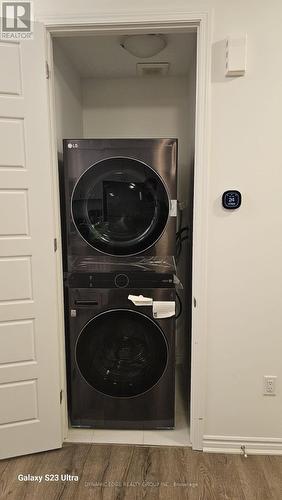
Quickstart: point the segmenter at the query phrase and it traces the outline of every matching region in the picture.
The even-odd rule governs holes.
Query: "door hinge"
[[[62,404],[63,394],[63,390],[60,390],[60,404]]]
[[[193,305],[195,309],[197,306],[197,302],[195,296],[193,299]]]
[[[57,238],[54,238],[54,252],[56,252],[58,247],[57,240]]]
[[[50,70],[48,62],[46,60],[46,79],[49,79],[50,77]]]

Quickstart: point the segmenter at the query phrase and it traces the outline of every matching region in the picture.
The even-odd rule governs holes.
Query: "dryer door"
[[[149,390],[159,381],[166,369],[168,358],[168,347],[166,339],[160,327],[152,320],[144,314],[129,309],[115,309],[100,314],[86,324],[79,337],[76,346],[76,361],[81,374],[88,383],[96,390],[106,395],[118,397],[131,397],[139,395]]]
[[[165,228],[169,214],[169,196],[165,185],[158,173],[146,164],[131,158],[121,157],[115,157],[103,160],[90,167],[78,180],[73,192],[71,204],[73,221],[78,231],[84,240],[95,249],[106,254],[125,256],[137,254],[144,251],[153,245],[161,236]]]

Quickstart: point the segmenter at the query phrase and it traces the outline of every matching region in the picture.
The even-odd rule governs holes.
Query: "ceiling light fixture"
[[[124,37],[121,41],[120,46],[128,52],[133,55],[139,58],[148,58],[153,56],[157,54],[163,50],[167,45],[166,39],[163,35],[157,34],[143,34],[138,35],[129,35]]]

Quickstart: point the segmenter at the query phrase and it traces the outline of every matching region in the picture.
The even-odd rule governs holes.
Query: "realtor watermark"
[[[33,34],[32,27],[34,18],[33,17],[33,1],[1,1],[1,18],[0,35],[0,39],[14,40],[31,39],[33,38]]]

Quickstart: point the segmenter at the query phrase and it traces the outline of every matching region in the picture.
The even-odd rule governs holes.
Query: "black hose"
[[[186,231],[189,233],[189,227],[187,226],[178,231],[178,232],[176,235],[176,262],[177,264],[179,260],[182,252],[182,244],[184,241],[189,239],[189,234],[185,234],[184,231],[185,232]],[[184,234],[185,235],[181,234],[184,233]]]
[[[176,296],[178,300],[179,308],[179,310],[176,316],[175,317],[176,320],[181,316],[182,312],[182,302],[178,293],[176,291]]]
[[[179,225],[177,232],[179,232],[181,230],[182,226],[183,215],[182,210],[180,210],[179,215],[179,222],[178,227]]]
[[[179,230],[176,234],[177,237],[180,237],[183,232],[185,231],[189,232],[189,228],[190,227],[186,226],[180,229]]]

